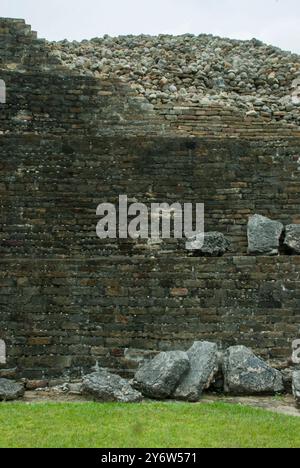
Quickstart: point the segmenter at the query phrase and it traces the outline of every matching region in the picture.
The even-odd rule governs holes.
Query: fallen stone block
[[[128,381],[117,375],[109,373],[105,370],[100,370],[84,377],[82,387],[82,394],[93,397],[96,401],[107,402],[120,402],[125,403],[138,402],[142,400],[142,395],[132,387]]]
[[[230,243],[222,233],[218,232],[205,232],[207,233],[197,235],[189,239],[186,243],[186,249],[190,251],[198,252],[200,254],[198,255],[216,257],[224,255],[229,249]]]
[[[165,399],[171,396],[183,375],[189,370],[190,365],[187,353],[180,351],[172,351],[170,352],[163,352],[157,355],[153,360],[149,361],[142,365],[135,375],[134,380],[134,387],[141,391],[143,395],[151,398],[160,399]]]
[[[218,349],[216,344],[208,342],[195,342],[187,352],[190,363],[190,369],[183,377],[174,393],[174,398],[194,402],[199,400],[202,394],[203,390],[208,388],[213,380],[218,370]]]
[[[290,253],[296,254],[300,254],[300,225],[297,225],[294,224],[286,226],[285,230],[285,234],[284,245]]]
[[[264,361],[256,356],[250,349],[243,346],[235,346],[229,348],[225,353],[223,365],[224,381],[225,392],[235,395],[245,395],[270,394],[282,393],[284,389],[282,374],[277,370],[272,368]]]
[[[292,386],[293,392],[294,397],[296,401],[296,405],[300,407],[300,371],[295,371],[293,374]]]
[[[266,217],[257,214],[249,218],[247,231],[248,237],[248,250],[249,254],[258,255],[278,255],[279,251],[280,240],[284,227],[280,222],[274,221]]]
[[[1,378],[0,381],[0,401],[6,401],[15,400],[23,396],[25,391],[24,385],[11,380]]]

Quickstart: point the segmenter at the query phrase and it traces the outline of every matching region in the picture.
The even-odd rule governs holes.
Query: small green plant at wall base
[[[203,404],[171,403],[118,404],[74,403],[27,404],[19,403],[0,405],[0,447],[53,447],[136,448],[209,448],[213,447],[220,448],[226,447],[241,448],[296,448],[300,447],[300,418],[287,416],[252,408],[221,403]]]

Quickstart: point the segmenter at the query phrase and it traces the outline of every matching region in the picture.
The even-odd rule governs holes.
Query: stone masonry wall
[[[12,259],[1,259],[0,284],[0,299],[1,313],[0,320],[1,338],[6,340],[8,360],[6,368],[15,369],[18,376],[39,379],[51,379],[59,377],[78,377],[97,363],[126,374],[137,365],[127,357],[126,349],[153,352],[180,348],[185,349],[195,340],[214,340],[222,347],[237,344],[243,344],[252,348],[259,354],[273,362],[288,365],[291,354],[291,341],[296,337],[299,330],[299,307],[300,303],[299,286],[300,261],[299,257],[235,257],[215,259],[201,258],[151,258],[122,256],[109,258],[56,260]]]
[[[214,230],[222,231],[231,241],[231,253],[247,254],[246,225],[250,214],[259,213],[281,221],[285,224],[300,222],[299,204],[300,198],[300,141],[293,140],[281,142],[243,141],[156,137],[114,138],[103,137],[75,138],[31,135],[0,136],[0,185],[2,226],[0,236],[1,256],[51,256],[56,255],[88,257],[98,255],[152,253],[154,247],[145,241],[101,240],[96,236],[96,225],[99,219],[96,215],[96,209],[99,203],[106,202],[117,204],[119,195],[126,194],[129,200],[145,203],[150,207],[152,202],[183,202],[205,203],[205,226],[207,231]],[[184,254],[184,243],[169,239],[156,246],[163,253]]]
[[[16,65],[22,63],[27,51],[32,45],[33,43],[37,43],[37,33],[32,31],[30,26],[25,24],[24,20],[20,19],[0,18],[0,62],[1,68],[9,68],[14,69]]]
[[[283,115],[273,114],[272,120],[225,105],[219,100],[212,102],[198,100],[189,103],[149,101],[121,79],[86,73],[62,63],[53,44],[40,40],[22,20],[0,19],[0,79],[6,82],[6,103],[0,105],[0,338],[6,341],[8,362],[0,365],[0,375],[42,379],[77,377],[97,363],[128,375],[136,365],[129,353],[154,353],[162,349],[186,348],[196,339],[216,340],[221,348],[231,344],[245,344],[280,367],[288,366],[292,340],[299,337],[299,258],[285,255],[273,258],[247,256],[246,226],[249,215],[257,213],[288,223],[300,223],[300,133],[297,119],[285,120]],[[206,230],[220,230],[230,239],[232,248],[225,258],[189,258],[181,243],[170,240],[156,245],[143,241],[100,241],[96,235],[96,206],[102,202],[116,203],[120,194],[127,194],[130,202],[205,202]]]

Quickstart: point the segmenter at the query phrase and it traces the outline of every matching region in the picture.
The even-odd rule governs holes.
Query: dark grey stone
[[[300,225],[293,224],[291,225],[286,226],[285,231],[285,235],[284,244],[287,249],[292,253],[296,254],[300,254]]]
[[[134,386],[146,396],[151,398],[162,399],[170,397],[173,393],[181,378],[189,369],[190,365],[187,353],[180,351],[173,351],[169,352],[163,352],[159,354],[152,360],[145,363],[136,373],[134,379]]]
[[[249,218],[247,231],[248,237],[248,251],[250,254],[265,255],[277,255],[279,247],[280,242],[280,238],[282,234],[284,227],[280,222],[274,221],[266,217],[257,214]]]
[[[293,374],[292,386],[294,398],[295,398],[297,406],[300,406],[300,371],[295,371]]]
[[[223,365],[225,392],[237,395],[275,394],[283,392],[284,388],[282,374],[277,370],[272,368],[264,361],[256,356],[250,349],[243,346],[235,346],[229,348],[225,353]]]
[[[204,234],[199,234],[190,239],[186,243],[186,249],[190,251],[194,251],[204,256],[221,256],[225,254],[229,249],[230,243],[222,233],[216,232],[207,232]]]
[[[288,394],[292,394],[292,388],[293,372],[294,372],[292,368],[284,368],[286,369],[282,369],[281,372],[283,378],[284,392]]]
[[[174,398],[182,400],[193,401],[197,401],[199,400],[204,389],[208,388],[213,380],[218,370],[218,349],[216,344],[208,342],[195,342],[191,348],[187,352],[190,363],[190,370],[184,375],[182,380],[174,393]]]
[[[132,387],[128,381],[115,374],[112,374],[104,370],[100,370],[96,372],[86,376],[84,378],[82,386],[82,393],[85,395],[92,396],[95,400],[105,402],[124,402],[122,403],[138,402],[142,400],[142,395]]]
[[[0,401],[4,401],[15,400],[23,396],[25,391],[24,385],[11,380],[6,379],[2,378],[4,379],[0,379]]]

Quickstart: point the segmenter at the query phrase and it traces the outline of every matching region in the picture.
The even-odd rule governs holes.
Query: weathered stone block
[[[287,248],[289,252],[299,255],[300,253],[300,224],[294,224],[286,226],[285,231],[284,246]]]
[[[292,387],[293,393],[297,406],[300,406],[300,371],[296,371],[293,373],[292,382]]]
[[[283,379],[281,373],[277,370],[270,367],[266,362],[254,355],[253,351],[243,346],[235,346],[229,348],[226,352],[224,357],[223,368],[225,382],[224,386],[227,393],[239,395],[273,394],[280,393],[284,391]]]
[[[190,366],[189,371],[184,375],[174,393],[174,398],[189,401],[197,401],[199,400],[204,389],[209,387],[218,370],[218,348],[216,344],[207,342],[195,342],[191,348],[187,352],[188,358],[189,356]]]
[[[248,226],[247,230],[248,238],[248,251],[250,254],[263,255],[277,255],[279,251],[280,240],[284,227],[280,222],[274,221],[270,219],[257,214],[249,218]]]
[[[4,401],[15,400],[23,396],[25,391],[24,386],[24,385],[11,380],[5,379],[0,378],[0,401]]]
[[[134,387],[141,391],[146,396],[158,399],[166,399],[172,395],[181,378],[188,370],[190,366],[188,355],[184,352],[180,351],[171,351],[169,352],[163,352],[158,355],[152,360],[142,365],[135,375],[134,380]]]
[[[230,243],[222,233],[218,232],[205,232],[207,233],[197,235],[193,238],[188,240],[186,243],[186,249],[189,251],[198,252],[199,255],[216,257],[224,255],[229,249]]]
[[[114,374],[111,374],[105,370],[101,370],[92,374],[85,376],[82,385],[82,393],[86,395],[91,396],[97,401],[108,402],[113,401],[127,403],[141,401],[142,395],[132,387],[128,381]]]

